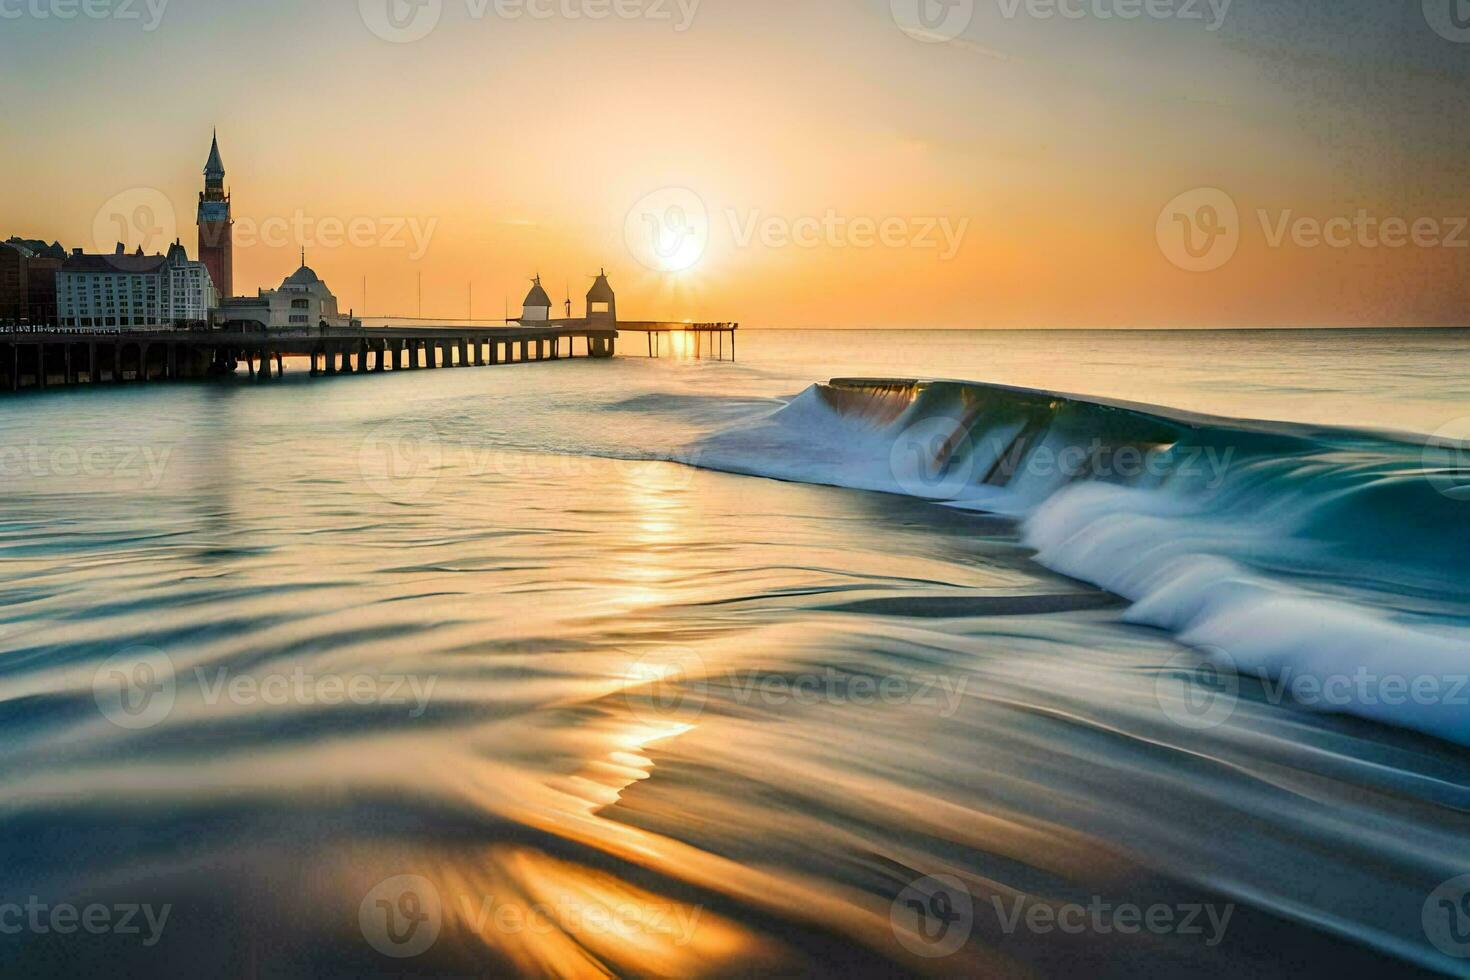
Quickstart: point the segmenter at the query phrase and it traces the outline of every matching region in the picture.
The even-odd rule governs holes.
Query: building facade
[[[89,255],[77,250],[61,266],[57,276],[57,324],[62,327],[112,330],[198,327],[209,322],[209,311],[218,305],[218,296],[205,264],[189,260],[183,246],[176,241],[165,255],[126,254],[121,244],[112,255]]]
[[[605,269],[602,269],[586,297],[586,318],[590,321],[601,321],[615,325],[617,321],[616,297],[607,278]]]
[[[314,271],[306,265],[303,254],[302,266],[274,290],[259,290],[257,297],[237,297],[223,300],[214,318],[216,326],[233,329],[262,329],[276,331],[303,331],[325,328],[343,328],[361,325],[349,316],[340,314],[336,297]]]
[[[12,238],[0,244],[0,323],[55,324],[57,315],[57,273],[66,255],[60,244]]]
[[[523,304],[523,314],[519,322],[524,323],[549,323],[552,302],[541,283],[540,276],[533,278],[533,286]]]
[[[199,197],[197,222],[198,232],[198,253],[219,295],[224,298],[233,297],[233,225],[230,196],[224,185],[225,171],[218,145],[216,132],[204,172],[205,186]]]

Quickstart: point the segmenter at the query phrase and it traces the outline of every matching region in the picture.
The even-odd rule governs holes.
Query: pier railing
[[[736,335],[740,323],[722,322],[618,321],[619,332],[644,332],[646,336],[647,356],[653,358],[663,357],[663,337],[671,337],[670,352],[671,356],[701,359],[710,356],[725,360],[725,340],[729,338],[729,356],[732,361],[736,358]]]
[[[383,371],[492,366],[583,357],[610,358],[616,353],[617,330],[607,327],[576,326],[520,327],[504,328],[322,328],[293,331],[212,330],[47,328],[0,331],[0,383],[12,391],[60,385],[159,381],[235,374],[243,364],[252,379],[266,380],[284,375],[287,357],[307,357],[311,376],[378,373]]]

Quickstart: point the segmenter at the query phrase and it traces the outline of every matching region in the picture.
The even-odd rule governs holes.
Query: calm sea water
[[[1131,976],[1466,972],[1470,927],[1470,691],[1454,687],[1470,667],[1470,503],[1460,453],[1424,436],[1470,433],[1469,334],[1452,332],[980,333],[746,332],[736,364],[636,358],[310,380],[300,365],[279,383],[178,384],[30,394],[0,404],[0,962],[15,975],[725,975],[758,973]],[[832,377],[947,378],[1063,391],[1162,406],[1135,411],[974,387],[807,389]],[[1124,446],[1162,468],[1122,472]]]

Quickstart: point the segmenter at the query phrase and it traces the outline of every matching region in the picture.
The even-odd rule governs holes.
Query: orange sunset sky
[[[0,0],[0,77],[7,93],[0,138],[0,233],[110,251],[114,213],[126,214],[127,244],[155,248],[176,233],[195,254],[194,209],[212,128],[218,125],[237,224],[236,291],[278,285],[306,247],[309,262],[358,315],[414,315],[421,276],[425,316],[465,317],[472,286],[477,317],[499,317],[539,271],[558,304],[569,286],[578,312],[591,274],[606,266],[625,318],[737,319],[752,327],[980,327],[1458,325],[1470,323],[1470,131],[1463,124],[1470,44],[1437,30],[1418,0],[1396,4],[1204,2],[1158,0],[1161,15],[1121,18],[1129,0],[1078,0],[1065,17],[1019,0],[954,0],[965,21],[951,38],[914,31],[901,0],[624,0],[621,14],[594,17],[610,0],[550,0],[532,9],[471,0],[135,1],[140,16],[58,16],[55,0]],[[1197,189],[1218,190],[1237,212],[1224,229],[1233,251],[1193,271],[1170,237],[1204,216]],[[691,244],[650,253],[648,236],[662,223],[690,231]],[[383,24],[430,25],[422,38],[384,37]],[[1383,236],[1398,220],[1415,233]]]

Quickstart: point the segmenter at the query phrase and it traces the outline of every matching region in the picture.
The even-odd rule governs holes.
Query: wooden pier
[[[0,331],[0,383],[12,391],[58,385],[157,381],[232,375],[243,365],[251,379],[266,380],[284,375],[286,357],[308,357],[312,376],[440,368],[503,365],[578,357],[609,358],[615,355],[618,330],[606,325],[566,323],[532,327],[415,329],[398,327],[288,331],[174,330],[99,331],[17,328]]]
[[[720,360],[725,360],[725,337],[729,337],[729,354],[731,362],[735,360],[738,323],[698,323],[643,321],[619,321],[618,330],[624,332],[645,332],[647,342],[647,356],[653,358],[662,356],[662,341],[665,336],[689,338],[681,345],[671,342],[671,353],[677,356],[691,356],[696,359],[713,356]]]

